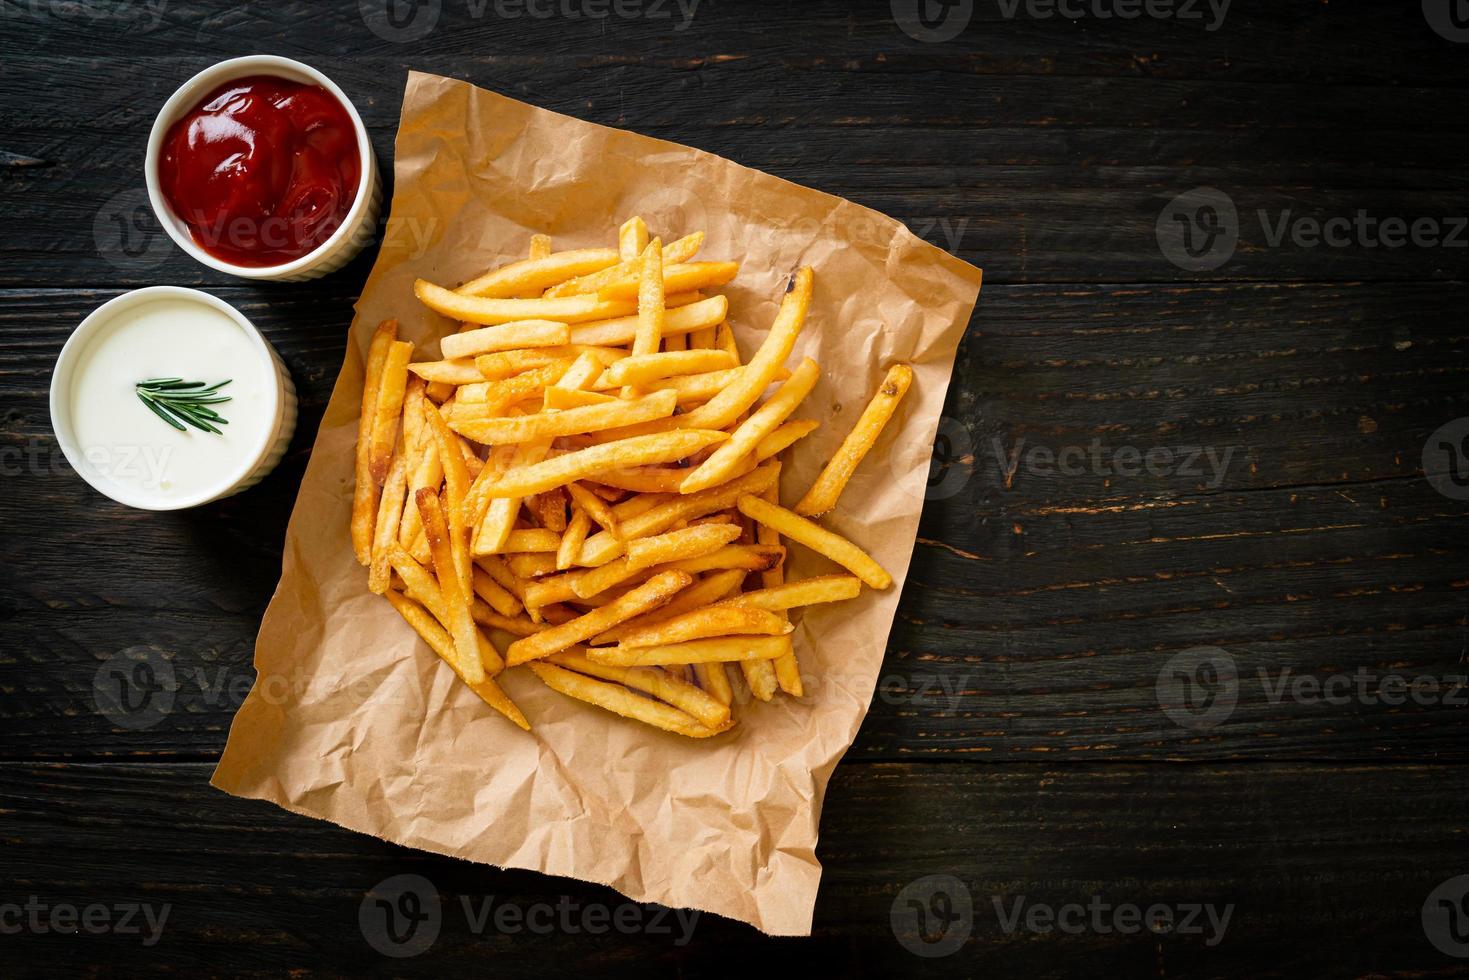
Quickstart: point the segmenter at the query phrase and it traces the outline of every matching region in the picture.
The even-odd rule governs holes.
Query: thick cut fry
[[[548,320],[511,321],[497,326],[484,327],[444,336],[439,344],[444,358],[463,358],[494,352],[526,348],[542,348],[569,344],[570,328],[566,323]]]
[[[634,693],[623,686],[591,678],[552,664],[533,663],[530,668],[549,687],[565,695],[602,708],[627,718],[639,721],[675,733],[697,738],[709,737],[720,733],[701,723],[693,716],[673,706],[649,699]]]
[[[713,637],[737,635],[765,635],[778,636],[791,632],[793,628],[785,618],[775,613],[749,606],[729,605],[694,610],[645,628],[622,633],[619,642],[620,647],[646,647],[672,644]]]
[[[819,427],[819,421],[804,419],[795,419],[786,422],[759,442],[755,450],[755,459],[762,461],[778,454]]]
[[[892,584],[892,578],[878,563],[850,541],[784,508],[751,495],[738,498],[737,505],[741,513],[812,549],[848,569],[874,589],[885,589]]]
[[[591,518],[585,510],[578,506],[564,533],[556,553],[556,568],[563,571],[570,568],[579,555],[592,523]]]
[[[587,512],[589,518],[616,537],[621,537],[621,531],[617,516],[609,505],[595,494],[579,483],[570,483],[566,488],[574,504]]]
[[[805,516],[819,515],[834,508],[840,495],[857,467],[873,446],[911,385],[913,377],[912,368],[904,363],[892,366],[851,432],[846,437],[838,450],[829,460],[819,476],[795,507],[793,512]]]
[[[659,668],[625,668],[594,663],[581,652],[572,650],[546,658],[552,663],[591,677],[622,684],[626,687],[646,693],[687,712],[712,729],[721,729],[729,723],[731,714],[727,704],[722,704],[705,692]]]
[[[462,385],[483,381],[484,378],[471,359],[459,359],[455,360],[423,361],[408,364],[408,370],[427,381],[433,383],[445,383],[451,385]]]
[[[428,488],[418,492],[417,501],[431,553],[450,633],[453,638],[460,672],[469,683],[476,683],[483,679],[484,669],[481,663],[476,630],[470,611],[470,598],[462,587],[450,545],[448,528],[437,493]]]
[[[560,546],[561,535],[548,527],[515,529],[511,531],[501,553],[505,554],[535,552],[556,552]]]
[[[622,261],[629,261],[640,256],[649,244],[649,231],[645,222],[640,216],[634,216],[626,220],[619,229],[619,256]]]
[[[659,350],[665,319],[665,286],[663,272],[661,239],[654,239],[643,252],[642,263],[634,294],[637,301],[638,326],[631,349],[632,356],[653,354]]]
[[[620,259],[616,250],[602,248],[566,250],[541,258],[531,258],[511,263],[486,273],[460,286],[456,292],[469,296],[496,298],[514,297],[532,290],[542,289],[615,266]]]
[[[756,450],[761,440],[772,433],[799,405],[819,380],[820,371],[815,361],[807,357],[770,399],[741,423],[728,441],[720,445],[680,486],[680,493],[692,493],[727,481],[747,457]]]
[[[659,391],[644,397],[514,417],[456,420],[453,426],[456,431],[478,442],[491,445],[528,442],[608,429],[643,421],[671,416],[676,406],[676,397],[672,391]]]
[[[681,263],[664,266],[660,251],[655,257],[667,293],[680,293],[725,285],[735,277],[739,269],[738,263],[725,261],[713,262]],[[628,276],[612,282],[600,288],[596,295],[603,299],[612,301],[623,300],[637,296],[641,287],[638,278]]]
[[[408,363],[413,351],[413,344],[405,341],[392,341],[382,367],[379,391],[375,400],[369,467],[372,476],[380,485],[386,477],[398,436],[398,430],[406,388]]]
[[[726,352],[709,350],[682,350],[678,351],[664,351],[648,354],[634,354],[613,364],[590,386],[597,391],[626,384],[645,385],[668,378],[695,375],[721,370],[727,370],[736,366],[734,360]]]
[[[390,550],[397,545],[397,532],[403,513],[407,488],[407,455],[402,449],[405,439],[399,438],[399,451],[394,457],[384,484],[374,532],[373,551],[369,575],[369,591],[382,596],[388,590],[391,567],[389,557]]]
[[[466,296],[420,279],[415,283],[415,294],[422,303],[434,311],[450,318],[485,325],[492,325],[521,320],[540,319],[571,323],[599,320],[628,315],[636,311],[635,298],[602,299],[597,295],[581,295],[557,298],[515,299],[494,299]]]
[[[590,447],[508,472],[490,491],[492,497],[522,497],[581,479],[595,477],[598,473],[617,468],[669,462],[684,458],[705,447],[728,438],[727,433],[715,430],[689,429],[684,431],[653,434]]]
[[[859,596],[862,582],[854,575],[830,574],[817,576],[734,595],[720,601],[720,605],[747,605],[770,611],[777,611],[802,606],[848,600]]]
[[[776,636],[726,636],[651,647],[628,647],[588,648],[586,656],[594,662],[622,666],[652,666],[757,660],[772,660],[790,651],[791,641],[788,635]]]
[[[531,726],[520,710],[494,681],[485,675],[481,666],[479,681],[471,680],[459,667],[456,656],[456,646],[448,633],[421,607],[397,593],[389,592],[386,597],[420,637],[424,639],[439,657],[451,666],[480,698],[523,730],[529,731]],[[486,640],[485,648],[493,651]]]
[[[532,369],[565,362],[574,362],[581,357],[589,355],[599,362],[598,376],[601,369],[628,355],[625,351],[579,344],[568,344],[554,347],[500,352],[476,356],[474,364],[480,376],[474,380],[492,382],[506,379]],[[466,386],[461,389],[460,400],[485,401],[489,388],[475,389]]]
[[[626,549],[629,570],[636,571],[660,563],[696,557],[710,553],[732,542],[740,536],[741,528],[734,524],[705,524],[628,541]]]
[[[554,297],[590,293],[595,293],[603,287],[628,276],[635,276],[639,269],[639,264],[644,245],[617,265],[607,269],[569,280],[546,290],[545,296]],[[694,256],[702,246],[705,237],[703,232],[696,232],[663,246],[661,259],[665,265],[685,262]]]
[[[636,616],[663,605],[693,580],[689,575],[679,572],[665,572],[658,575],[610,603],[549,630],[518,640],[509,647],[507,654],[511,665],[525,663],[569,648]]]
[[[365,374],[356,451],[355,484],[351,523],[351,536],[356,557],[361,565],[371,565],[374,523],[380,495],[379,484],[372,478],[370,463],[376,404],[384,366],[390,346],[396,339],[397,320],[385,320],[378,326],[370,342],[365,362]]]
[[[665,297],[666,312],[663,327],[663,335],[688,333],[722,321],[728,312],[728,299],[722,295],[683,302],[684,294],[678,297]],[[636,336],[638,321],[637,313],[605,320],[573,324],[570,329],[571,344],[610,346],[629,344]]]

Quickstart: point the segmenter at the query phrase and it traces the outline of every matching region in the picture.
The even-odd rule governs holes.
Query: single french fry
[[[591,386],[595,390],[604,390],[625,384],[646,385],[668,378],[696,375],[735,368],[737,363],[726,352],[711,350],[676,350],[634,355],[611,364]]]
[[[616,600],[574,619],[545,631],[516,641],[507,651],[510,665],[516,665],[559,652],[632,618],[664,604],[678,592],[692,582],[691,576],[680,572],[665,572],[655,576]]]
[[[506,565],[521,579],[529,581],[554,573],[556,569],[554,553],[518,553],[505,556]]]
[[[550,287],[574,278],[592,274],[616,265],[619,260],[617,251],[605,248],[592,248],[565,251],[540,258],[535,257],[513,262],[486,273],[460,286],[456,291],[467,296],[498,298],[514,297],[532,290]]]
[[[779,688],[795,697],[804,696],[804,688],[794,644],[791,651],[770,662]],[[762,585],[767,589],[779,587],[784,583],[784,559],[760,573]],[[753,530],[756,541],[762,545],[781,546],[781,538],[778,531],[766,524],[756,523]],[[779,486],[778,481],[762,494],[762,499],[772,505],[779,506]],[[765,676],[746,676],[759,697],[758,689],[769,689],[769,678]],[[783,609],[778,613],[782,620],[788,620],[787,612]],[[762,671],[755,671],[755,675],[764,675]]]
[[[696,557],[710,553],[732,542],[740,536],[741,528],[733,524],[704,524],[627,541],[626,552],[629,570],[635,571],[661,563]]]
[[[429,489],[418,491],[417,501],[432,554],[433,563],[448,622],[449,631],[454,641],[460,672],[471,684],[483,679],[484,669],[481,663],[476,630],[470,611],[470,597],[462,587],[450,544],[449,531],[437,493]]]
[[[462,434],[478,442],[495,445],[527,442],[607,429],[673,415],[677,398],[672,391],[659,391],[641,398],[617,400],[613,402],[512,417],[456,420],[453,427]]]
[[[380,495],[379,483],[372,477],[370,464],[377,399],[384,366],[390,346],[396,339],[397,320],[384,320],[377,328],[370,342],[365,362],[365,373],[356,450],[355,481],[351,523],[351,536],[356,557],[361,565],[371,565],[374,523]]]
[[[428,429],[433,435],[443,471],[447,503],[444,514],[447,524],[449,541],[458,573],[460,591],[467,597],[471,589],[471,556],[468,545],[468,528],[465,511],[465,502],[471,481],[460,443],[448,426],[438,408],[426,406],[425,421]],[[415,495],[420,504],[420,515],[422,518],[421,490]]]
[[[610,506],[594,493],[581,484],[574,482],[566,485],[566,489],[573,503],[587,513],[589,518],[605,530],[616,536],[621,537],[620,525],[616,515]],[[578,546],[577,556],[581,552]]]
[[[694,574],[717,570],[736,568],[752,571],[763,571],[774,566],[785,558],[785,549],[779,546],[730,544],[703,555],[681,559],[653,566],[654,571],[676,570]]]
[[[749,455],[755,452],[761,440],[772,433],[799,405],[819,380],[820,371],[815,361],[806,358],[770,399],[741,423],[728,441],[716,447],[714,451],[680,486],[680,493],[695,492],[726,481]]]
[[[650,382],[644,386],[650,390],[674,390],[680,406],[694,405],[708,401],[739,378],[744,368],[737,367],[685,376],[674,376]],[[772,382],[784,381],[790,376],[790,372],[781,367],[772,378]],[[722,351],[716,351],[720,356],[728,357],[734,356]]]
[[[577,507],[571,520],[568,524],[556,553],[556,569],[561,570],[568,570],[578,557],[592,523],[591,518],[585,509]]]
[[[585,478],[602,485],[644,494],[665,493],[676,493],[689,470],[656,466],[618,468],[597,473]]]
[[[530,669],[548,686],[560,693],[618,714],[675,733],[698,738],[709,737],[720,733],[697,721],[695,717],[673,706],[649,699],[634,693],[623,686],[591,678],[553,664],[533,663]]]
[[[399,532],[399,542],[406,548],[413,550],[416,542],[422,537],[422,525],[416,502],[417,491],[426,488],[438,488],[443,478],[442,464],[439,459],[436,441],[433,431],[426,419],[428,410],[436,408],[429,399],[417,403],[419,438],[419,447],[414,459],[414,467],[409,478],[407,498]],[[405,405],[405,412],[413,409],[413,405]]]
[[[884,589],[892,585],[892,578],[878,563],[850,541],[782,507],[767,502],[757,497],[748,495],[739,498],[736,503],[742,513],[836,562],[855,574],[866,584],[875,589]]]
[[[415,362],[408,365],[409,371],[431,383],[443,383],[451,385],[463,385],[485,380],[471,359],[459,359]],[[439,399],[440,404],[447,399]]]
[[[604,286],[628,276],[636,276],[638,269],[644,244],[617,265],[607,269],[569,280],[546,290],[545,296],[553,297],[596,292]],[[703,232],[696,232],[665,245],[662,250],[662,259],[665,265],[685,262],[694,256],[702,246],[705,237]]]
[[[796,514],[806,516],[819,515],[832,509],[856,468],[875,443],[911,385],[913,378],[912,368],[905,364],[896,364],[889,369],[875,394],[837,451],[827,462],[820,475],[793,509]]]
[[[721,605],[747,605],[770,611],[777,611],[802,606],[842,601],[854,598],[860,594],[861,580],[854,575],[830,574],[809,577],[801,580],[779,584],[733,595],[720,601]]]
[[[645,647],[665,645],[712,637],[736,635],[783,635],[792,631],[793,627],[784,617],[773,612],[742,605],[722,605],[693,610],[649,627],[622,633],[618,645],[622,647]]]
[[[539,552],[556,552],[561,544],[561,535],[549,527],[515,529],[511,531],[502,550],[501,554]]]
[[[541,319],[572,323],[606,319],[630,314],[636,311],[636,298],[601,299],[597,294],[553,298],[517,299],[512,298],[498,299],[466,296],[421,279],[415,282],[415,295],[428,308],[452,319],[484,325],[492,325],[521,320]]]
[[[381,484],[386,477],[398,436],[398,430],[406,389],[408,364],[414,348],[411,342],[394,340],[389,346],[382,368],[379,391],[375,400],[369,466],[373,479]]]
[[[520,400],[538,395],[559,380],[574,362],[566,360],[557,360],[510,377],[488,383],[483,401],[456,407],[455,422],[460,423],[499,416],[506,407]]]
[[[631,349],[632,356],[653,354],[659,350],[666,312],[661,239],[655,239],[643,250],[642,265],[634,293],[637,303],[638,325]]]
[[[581,652],[574,649],[547,657],[549,662],[576,672],[603,680],[622,684],[629,688],[643,692],[687,712],[711,729],[721,729],[729,723],[731,714],[728,704],[722,704],[704,691],[660,668],[626,668],[594,663]]]
[[[736,341],[733,335],[733,331],[726,319],[717,324],[715,332],[714,348],[726,351],[738,360],[740,355]]]
[[[410,597],[425,607],[447,629],[451,618],[443,599],[442,592],[435,577],[400,546],[391,546],[388,550],[388,560],[393,570],[402,579],[404,590]]]
[[[626,220],[619,229],[619,256],[622,261],[629,261],[641,255],[649,243],[649,231],[645,222],[640,216],[634,216]]]
[[[739,263],[725,261],[713,262],[680,263],[664,266],[660,250],[654,257],[660,270],[665,291],[669,293],[681,293],[725,285],[733,279],[739,270]],[[611,282],[599,289],[596,295],[606,301],[624,300],[638,295],[640,288],[639,280],[629,276]]]
[[[442,404],[454,395],[456,386],[448,382],[425,379],[427,382],[425,395],[436,404]]]
[[[493,680],[485,675],[481,665],[479,681],[471,680],[460,667],[457,658],[457,648],[449,634],[421,607],[401,595],[390,591],[386,597],[420,637],[424,639],[439,657],[449,664],[480,698],[523,730],[529,731],[531,726],[515,704]],[[485,640],[485,645],[492,653],[493,649]]]
[[[565,362],[575,363],[581,356],[589,356],[598,361],[599,367],[597,372],[619,359],[628,356],[626,352],[610,348],[580,344],[569,344],[553,347],[507,351],[478,355],[473,362],[480,376],[475,382],[492,382],[508,379],[529,370]],[[486,385],[483,389],[467,385],[461,388],[461,401],[485,402],[491,389]]]
[[[615,396],[608,394],[553,386],[545,390],[543,407],[547,411],[557,411],[596,405],[604,405],[620,401]]]
[[[523,607],[519,600],[508,590],[501,585],[484,569],[477,565],[472,571],[472,586],[475,593],[499,614],[508,617],[516,616],[522,611]]]
[[[755,450],[755,459],[762,461],[774,456],[819,427],[819,422],[807,419],[793,419],[784,423],[758,443]]]
[[[706,328],[723,320],[728,314],[728,299],[721,295],[684,302],[688,293],[665,298],[666,311],[662,335],[683,334]],[[571,324],[570,335],[572,345],[616,346],[632,342],[637,333],[638,315],[633,314],[604,320]]]
[[[546,320],[530,320],[509,322],[444,336],[439,343],[443,358],[463,358],[494,352],[526,348],[542,348],[569,344],[570,327],[562,322]]]
[[[399,451],[394,455],[382,491],[374,532],[374,537],[369,577],[369,591],[381,595],[388,591],[391,567],[389,559],[389,550],[397,545],[397,533],[404,509],[407,486],[407,455],[403,448],[405,440],[401,433],[398,442]]]
[[[717,430],[687,429],[682,431],[659,433],[593,446],[508,472],[490,492],[493,497],[522,497],[581,479],[594,477],[597,473],[616,468],[669,462],[683,458],[707,446],[728,438],[728,434]]]
[[[757,660],[772,660],[791,649],[791,641],[788,635],[775,636],[725,636],[650,647],[625,647],[587,648],[586,656],[594,662],[617,666],[652,666]]]
[[[553,387],[559,390],[586,390],[599,377],[603,369],[602,361],[591,351],[582,352]]]

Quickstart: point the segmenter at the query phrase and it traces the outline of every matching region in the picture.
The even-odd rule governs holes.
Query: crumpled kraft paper
[[[396,147],[396,184],[385,241],[358,303],[345,362],[324,417],[288,528],[280,582],[263,620],[255,651],[256,683],[234,720],[213,785],[405,845],[503,867],[525,868],[609,885],[632,899],[719,913],[776,935],[809,935],[821,868],[814,854],[823,793],[869,706],[915,539],[928,473],[928,459],[956,353],[980,287],[979,270],[918,239],[896,220],[701,151],[543,111],[453,79],[414,73],[408,79]],[[891,362],[911,362],[917,378],[894,419],[824,523],[860,544],[894,575],[895,587],[842,603],[792,611],[807,697],[741,704],[732,732],[702,741],[665,733],[554,693],[523,668],[510,670],[500,681],[535,726],[529,734],[516,729],[468,690],[382,599],[370,594],[348,539],[354,451],[366,343],[377,322],[393,316],[425,356],[437,356],[437,338],[456,326],[423,308],[411,294],[415,276],[451,286],[525,254],[531,233],[549,233],[556,249],[615,244],[616,225],[636,213],[665,241],[702,228],[708,236],[700,257],[738,260],[743,268],[726,292],[741,353],[748,357],[765,335],[791,271],[806,263],[816,270],[814,306],[790,365],[809,354],[822,366],[822,380],[797,414],[823,423],[788,454],[781,498],[790,506],[848,431]],[[787,565],[791,580],[838,569],[796,544]]]

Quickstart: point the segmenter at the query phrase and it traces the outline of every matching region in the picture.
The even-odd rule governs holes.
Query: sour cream
[[[130,506],[161,510],[185,508],[231,494],[258,481],[279,460],[295,424],[295,397],[289,378],[269,344],[237,310],[207,294],[173,287],[155,287],[123,295],[99,308],[75,332],[59,357],[51,394],[53,422],[61,447],[75,470],[103,493]],[[185,423],[182,431],[166,423],[138,396],[138,383],[170,377],[211,385],[228,381],[216,394],[229,400],[207,406],[224,419],[213,433]]]

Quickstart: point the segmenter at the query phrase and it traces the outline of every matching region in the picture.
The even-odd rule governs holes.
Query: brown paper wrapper
[[[255,685],[235,718],[213,785],[401,844],[494,865],[535,870],[609,885],[632,899],[715,912],[777,935],[809,935],[821,869],[814,852],[824,787],[869,706],[914,542],[927,481],[929,456],[959,342],[977,297],[981,273],[873,211],[695,150],[541,110],[448,78],[412,73],[408,81],[396,145],[395,190],[385,241],[358,304],[344,364],[323,420],[287,531],[282,576],[257,638]],[[535,726],[529,735],[513,727],[466,688],[381,598],[370,594],[348,539],[354,449],[366,343],[375,324],[392,316],[429,357],[451,324],[418,304],[410,289],[416,276],[450,286],[525,254],[531,233],[549,233],[557,249],[614,244],[616,224],[634,213],[666,240],[703,228],[708,237],[700,257],[736,259],[743,267],[727,293],[738,343],[747,357],[765,336],[790,273],[804,263],[816,270],[814,305],[791,364],[808,355],[820,362],[824,377],[798,414],[823,424],[787,454],[782,499],[793,503],[844,437],[890,363],[911,362],[916,381],[893,421],[824,523],[862,545],[894,576],[895,586],[845,603],[796,610],[796,644],[808,696],[740,704],[734,730],[706,741],[667,734],[556,694],[525,670],[510,670],[500,681]],[[792,579],[836,570],[824,559],[795,545],[787,566]]]

